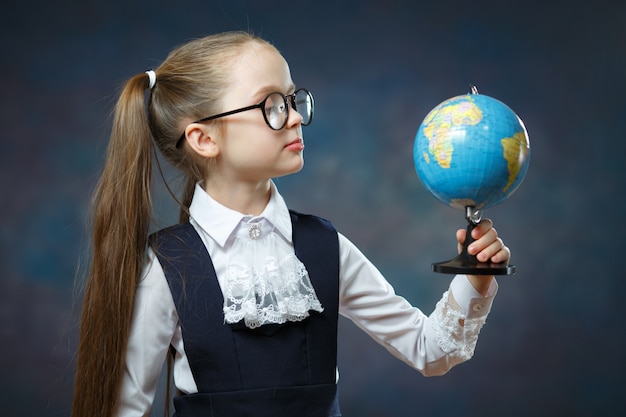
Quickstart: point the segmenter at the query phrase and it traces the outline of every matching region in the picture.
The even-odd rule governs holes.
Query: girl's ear
[[[185,139],[189,147],[200,156],[207,158],[215,158],[219,153],[219,147],[217,142],[213,136],[216,133],[214,128],[205,124],[197,123],[192,123],[187,126],[185,130]]]

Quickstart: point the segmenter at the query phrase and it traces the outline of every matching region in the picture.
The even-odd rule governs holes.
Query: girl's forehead
[[[289,89],[293,83],[291,77],[289,66],[284,58],[276,49],[271,46],[263,44],[251,45],[245,49],[233,68],[233,81],[235,85],[252,93],[260,89],[272,87],[277,88],[281,91],[284,89]]]

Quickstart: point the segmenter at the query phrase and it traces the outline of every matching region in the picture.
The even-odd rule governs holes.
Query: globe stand
[[[479,224],[482,216],[482,212],[471,206],[466,206],[466,219],[468,222],[466,238],[461,253],[456,257],[448,261],[436,263],[432,264],[432,270],[437,273],[452,274],[487,275],[511,275],[515,273],[515,266],[509,265],[505,262],[499,263],[483,262],[479,262],[475,255],[468,254],[468,247],[474,240],[471,235],[472,230]]]

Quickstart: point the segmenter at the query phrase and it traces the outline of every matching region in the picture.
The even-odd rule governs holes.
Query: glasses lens
[[[313,100],[312,96],[306,89],[301,89],[295,92],[295,97],[294,108],[302,117],[302,125],[306,126],[310,124],[312,120],[313,112]]]
[[[273,130],[280,130],[285,125],[288,114],[286,97],[279,93],[272,93],[267,98],[263,109],[267,122]]]

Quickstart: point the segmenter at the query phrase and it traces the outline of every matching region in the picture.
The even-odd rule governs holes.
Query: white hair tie
[[[151,89],[155,86],[156,82],[156,74],[153,70],[149,70],[144,73],[148,74],[149,78],[149,88]]]

